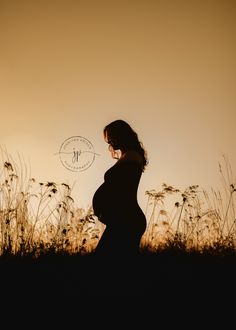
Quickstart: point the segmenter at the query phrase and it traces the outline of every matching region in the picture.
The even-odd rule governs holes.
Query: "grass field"
[[[27,169],[22,162],[16,162],[6,153],[2,152],[2,163],[0,171],[0,253],[1,294],[2,301],[27,300],[82,302],[86,299],[92,301],[107,298],[137,297],[157,308],[171,308],[181,313],[195,309],[219,311],[225,316],[224,321],[228,320],[235,322],[234,314],[236,305],[236,250],[235,183],[232,178],[232,172],[227,162],[219,166],[223,184],[223,193],[214,191],[208,192],[201,190],[199,186],[190,186],[182,191],[164,183],[160,191],[152,190],[147,192],[147,206],[145,211],[149,224],[140,244],[140,255],[134,259],[99,259],[93,252],[104,228],[94,215],[91,206],[87,211],[76,206],[69,186],[63,183],[47,182],[38,182],[27,174]],[[169,198],[173,199],[173,209],[169,210],[165,209],[165,201]]]

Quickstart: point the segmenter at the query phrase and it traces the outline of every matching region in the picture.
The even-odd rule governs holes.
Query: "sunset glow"
[[[0,82],[1,90],[0,107],[2,123],[0,135],[1,145],[14,156],[20,153],[36,180],[45,181],[65,182],[73,186],[73,196],[78,204],[85,207],[91,204],[92,195],[103,179],[104,171],[113,163],[103,138],[102,128],[112,120],[120,118],[128,121],[136,130],[148,153],[149,165],[142,179],[139,192],[140,205],[145,208],[146,202],[145,190],[160,189],[163,182],[181,189],[193,184],[208,188],[219,186],[218,162],[221,162],[223,153],[229,158],[232,168],[236,166],[235,141],[235,106],[236,102],[235,85],[236,54],[235,37],[235,1],[176,1],[58,1],[42,1],[38,2],[22,1],[0,1],[0,61],[1,71]],[[65,168],[60,161],[58,153],[63,142],[73,136],[81,136],[89,140],[97,154],[93,163],[85,172],[74,172]]]

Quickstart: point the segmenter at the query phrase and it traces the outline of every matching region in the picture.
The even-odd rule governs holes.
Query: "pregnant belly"
[[[97,189],[94,195],[92,202],[94,213],[98,217],[100,221],[108,226],[116,227],[117,230],[135,231],[140,233],[144,233],[146,226],[146,218],[142,210],[137,202],[136,196],[133,196],[133,198],[127,198],[121,193],[118,194],[117,192],[112,194],[108,192],[104,183]]]
[[[106,197],[107,197],[105,191],[105,187],[103,183],[96,191],[94,194],[92,201],[92,204],[94,212],[96,216],[100,217],[102,213],[103,213],[106,208],[106,202],[107,204]]]

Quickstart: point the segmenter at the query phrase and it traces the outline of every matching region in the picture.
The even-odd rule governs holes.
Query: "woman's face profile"
[[[112,158],[115,159],[119,159],[121,156],[121,151],[119,150],[114,150],[114,149],[111,144],[109,140],[108,139],[107,131],[105,131],[104,135],[104,139],[107,144],[108,142],[108,149],[111,154]]]

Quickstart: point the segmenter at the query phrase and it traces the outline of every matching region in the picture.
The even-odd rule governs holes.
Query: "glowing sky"
[[[85,206],[91,203],[92,195],[102,181],[104,173],[113,163],[102,135],[103,127],[112,120],[119,119],[127,120],[138,134],[148,153],[149,165],[141,180],[139,192],[140,205],[144,206],[146,199],[144,192],[149,189],[160,189],[163,182],[181,188],[194,184],[209,187],[218,185],[218,164],[224,153],[229,158],[232,168],[236,168],[236,155],[234,146],[236,142],[236,95],[235,88],[236,66],[236,2],[228,0],[196,1],[179,0],[105,1],[96,0],[74,1],[18,1],[0,0],[0,107],[1,119],[0,144],[13,155],[20,153],[30,167],[32,175],[38,181],[65,182],[74,186],[74,196],[78,204]],[[82,172],[72,172],[63,166],[57,154],[64,140],[72,136],[82,136],[89,140],[98,154],[90,168]]]

